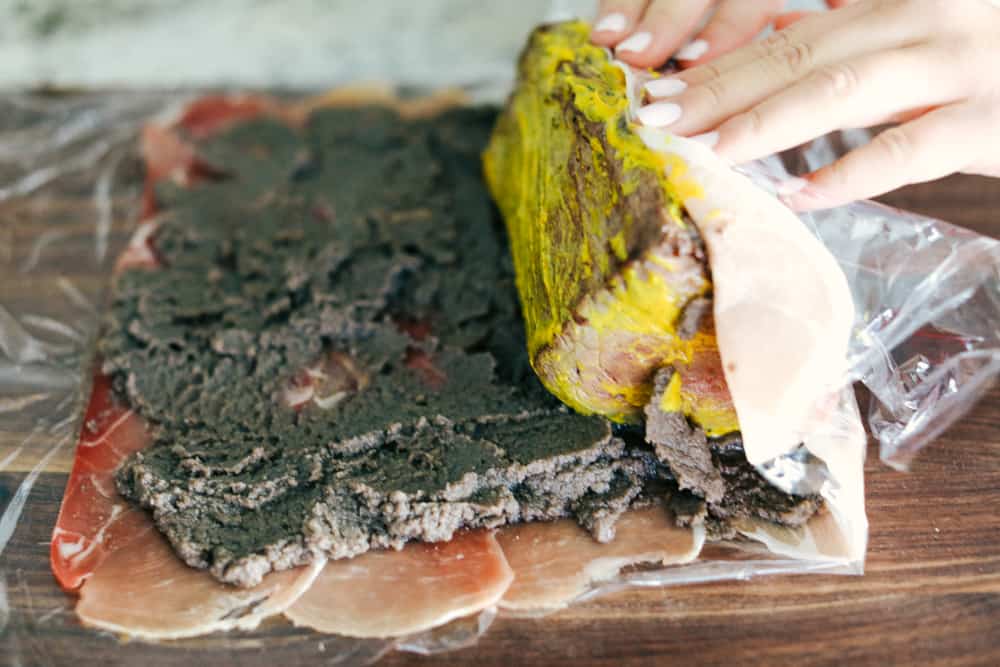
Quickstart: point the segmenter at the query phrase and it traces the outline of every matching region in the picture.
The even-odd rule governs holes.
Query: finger
[[[670,102],[680,107],[670,130],[683,136],[713,130],[732,116],[744,112],[822,67],[851,58],[919,42],[924,36],[908,22],[898,21],[891,25],[855,20],[828,28],[823,19],[833,19],[837,13],[853,11],[852,7],[807,18],[761,42],[742,48],[720,59],[671,77],[685,82],[686,90]],[[767,55],[749,61],[743,66],[720,72],[717,63],[747,51],[760,52]]]
[[[610,48],[614,46],[631,34],[649,3],[649,0],[602,0],[599,5],[597,18],[594,22],[591,33],[591,41],[596,44]]]
[[[837,9],[848,5],[857,3],[860,0],[826,0],[827,6],[832,9]]]
[[[675,56],[686,65],[696,65],[724,54],[748,43],[764,29],[782,9],[785,0],[722,0],[706,27],[689,45],[704,45],[690,51],[691,57],[685,57],[684,48]]]
[[[939,105],[931,105],[927,106],[920,106],[900,112],[880,113],[872,112],[871,116],[865,120],[839,129],[872,128],[877,128],[880,126],[885,126],[903,124],[922,116],[931,111]]]
[[[787,89],[767,98],[747,112],[736,115],[720,126],[716,152],[738,164],[793,147],[835,130],[869,126],[891,116],[919,108],[935,107],[964,99],[968,83],[967,77],[956,71],[940,47],[920,46],[892,50],[848,60],[820,68]]]
[[[617,45],[615,52],[616,57],[629,64],[638,67],[658,67],[664,64],[680,47],[686,43],[711,4],[709,0],[652,0],[634,33],[627,39]]]
[[[802,56],[810,56],[809,48],[822,46],[837,59],[882,50],[892,45],[910,44],[934,32],[933,20],[915,17],[905,2],[866,2],[847,6],[835,11],[810,12],[792,25],[761,40],[756,41],[699,67],[692,68],[683,73],[684,80],[690,85],[706,83],[724,74],[757,62],[769,63],[779,67],[793,63],[805,64]]]
[[[990,132],[989,114],[970,102],[938,108],[904,125],[891,128],[880,134],[869,143],[849,153],[834,163],[815,172],[804,179],[794,179],[784,186],[784,201],[796,210],[810,210],[831,207],[879,195],[909,184],[933,180],[965,169],[982,158],[984,136]]]

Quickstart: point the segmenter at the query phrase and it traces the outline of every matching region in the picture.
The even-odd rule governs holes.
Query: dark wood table
[[[540,665],[570,663],[583,667],[630,664],[725,665],[1000,665],[1000,387],[995,387],[977,407],[917,458],[910,473],[894,472],[879,462],[877,450],[872,446],[865,469],[870,538],[865,577],[813,576],[766,577],[755,580],[622,592],[579,605],[543,620],[499,619],[475,648],[425,659],[405,654],[391,654],[380,665],[465,664]],[[883,198],[887,203],[949,221],[1000,238],[1000,180],[956,177],[911,187]]]
[[[740,665],[1000,665],[1000,389],[995,387],[980,405],[918,457],[910,474],[895,472],[881,464],[873,447],[866,468],[871,537],[865,577],[791,576],[625,592],[609,595],[542,619],[499,618],[475,647],[428,658],[395,652],[384,657],[381,665],[427,664],[536,665],[571,663],[584,667],[627,664]],[[206,639],[175,646],[152,646],[135,642],[123,644],[78,626],[70,610],[71,600],[58,590],[48,571],[47,544],[69,467],[71,446],[52,459],[37,480],[19,524],[0,562],[0,663],[12,665],[144,664],[150,667],[199,664],[205,655],[198,650],[221,640]],[[1000,238],[1000,181],[959,177],[909,188],[885,198],[888,203],[960,224]],[[302,634],[280,625],[263,631],[270,651],[262,655],[260,635],[226,638],[212,661],[216,664],[331,664],[335,653],[311,639],[311,651],[301,651]],[[0,507],[8,506],[31,463],[30,456],[19,469],[0,473]],[[17,413],[0,413],[0,457],[16,444]],[[0,287],[6,300],[39,297],[27,281]],[[0,219],[0,252],[15,230],[20,213]],[[98,279],[79,274],[77,283]]]

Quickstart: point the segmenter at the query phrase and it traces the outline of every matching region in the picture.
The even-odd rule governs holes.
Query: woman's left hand
[[[681,136],[701,135],[721,155],[738,163],[776,153],[836,130],[896,123],[870,142],[815,173],[784,184],[785,201],[797,209],[826,208],[958,172],[1000,176],[1000,3],[992,0],[862,0],[837,10],[812,14],[767,38],[662,80],[647,89],[655,101],[640,110],[639,119],[646,124],[667,126]]]
[[[785,0],[601,0],[592,32],[592,42],[614,49],[617,58],[633,66],[659,68],[672,56],[689,66],[706,62],[750,42],[777,17],[785,4]]]

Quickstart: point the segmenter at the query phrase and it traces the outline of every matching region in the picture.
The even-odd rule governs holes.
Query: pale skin
[[[892,124],[871,142],[812,174],[786,181],[779,190],[788,204],[798,210],[825,208],[879,195],[911,183],[928,181],[959,172],[1000,177],[1000,0],[828,0],[831,11],[812,14],[781,14],[785,0],[602,0],[591,40],[614,50],[617,57],[633,66],[659,68],[673,55],[684,70],[647,86],[647,104],[639,111],[639,121],[708,143],[723,157],[739,163],[791,148],[834,130]],[[753,39],[768,24],[777,31],[763,41]]]

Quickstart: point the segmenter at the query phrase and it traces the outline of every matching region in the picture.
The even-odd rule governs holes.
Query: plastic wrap
[[[0,100],[0,478],[10,493],[0,497],[0,637],[7,652],[25,665],[66,664],[87,652],[114,651],[127,656],[183,653],[186,660],[228,659],[245,664],[354,664],[372,662],[392,648],[420,653],[457,649],[475,642],[497,615],[493,610],[414,637],[390,641],[333,637],[275,622],[250,633],[231,633],[157,645],[122,644],[108,634],[80,630],[71,598],[63,594],[47,571],[48,543],[72,454],[87,392],[93,343],[114,260],[124,246],[138,216],[141,181],[136,136],[142,122],[175,109],[186,97],[178,94],[103,94],[62,97],[8,96]],[[865,202],[801,217],[804,223],[830,249],[847,276],[857,310],[850,348],[850,379],[865,383],[873,396],[867,422],[887,463],[900,468],[974,403],[1000,367],[1000,243],[937,221]],[[863,557],[853,552],[804,558],[782,552],[783,536],[746,530],[756,540],[711,545],[695,562],[668,568],[639,568],[592,586],[577,601],[627,588],[745,579],[770,574],[830,572],[860,573]],[[838,494],[846,477],[861,485],[862,448],[845,459],[843,471],[817,465],[809,451],[799,450],[761,467],[770,480],[786,488]],[[785,176],[828,161],[860,136],[843,133],[745,168],[745,172],[766,189]],[[842,398],[842,414],[850,415],[855,401],[849,391]],[[853,525],[863,554],[867,525]]]
[[[843,207],[799,215],[805,224],[831,250],[848,279],[856,307],[854,332],[849,344],[849,379],[863,383],[871,394],[867,425],[879,443],[881,460],[896,469],[906,469],[916,454],[974,405],[1000,373],[1000,242],[952,225],[866,201]],[[790,175],[815,170],[869,137],[865,131],[850,131],[819,139],[800,149],[748,166],[745,171],[767,188]]]

